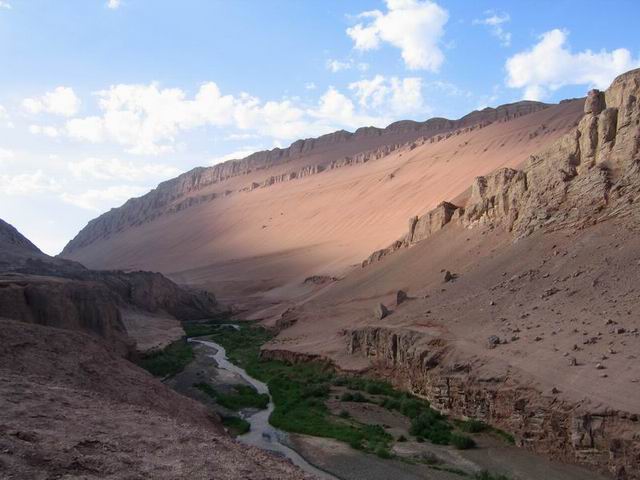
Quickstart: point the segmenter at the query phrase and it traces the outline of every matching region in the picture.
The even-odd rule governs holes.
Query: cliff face
[[[610,410],[594,411],[563,401],[556,395],[546,395],[535,388],[521,383],[518,378],[502,377],[478,377],[469,363],[451,363],[448,358],[451,348],[438,339],[410,331],[402,331],[381,327],[366,327],[345,332],[348,352],[353,355],[360,355],[368,358],[379,374],[393,379],[395,383],[428,400],[440,411],[457,416],[479,419],[513,434],[521,446],[561,460],[589,465],[597,469],[605,468],[619,479],[636,479],[640,473],[640,444],[637,440],[640,430],[637,414]]]
[[[390,253],[426,238],[454,219],[468,229],[480,224],[502,225],[518,237],[529,235],[538,229],[581,228],[614,216],[638,216],[634,203],[640,189],[640,100],[640,69],[622,75],[615,80],[606,92],[590,91],[584,107],[585,115],[575,129],[541,152],[531,156],[522,171],[504,168],[485,176],[477,177],[471,187],[471,195],[465,206],[459,207],[445,202],[423,216],[410,219],[409,232],[387,248],[375,252],[363,262],[363,266],[379,260]]]
[[[122,355],[126,355],[135,343],[128,335],[123,318],[124,311],[137,311],[152,315],[167,315],[183,320],[207,318],[218,314],[221,310],[214,296],[210,293],[182,288],[159,273],[143,272],[95,271],[86,269],[78,263],[49,257],[42,253],[11,226],[3,222],[0,228],[0,312],[4,317],[26,322],[90,333],[98,337]]]
[[[525,101],[471,113],[457,120],[434,118],[424,122],[404,121],[394,123],[383,129],[372,127],[361,128],[352,133],[342,130],[313,139],[298,140],[285,149],[277,148],[267,151],[257,152],[241,160],[230,160],[211,167],[200,167],[158,185],[156,189],[141,197],[128,200],[123,206],[112,210],[91,221],[63,250],[62,255],[67,255],[98,240],[123,231],[132,226],[139,225],[164,215],[235,193],[233,189],[214,194],[198,195],[198,191],[232,178],[264,170],[266,175],[260,182],[250,183],[239,191],[245,191],[307,176],[327,170],[365,162],[388,154],[404,143],[418,139],[443,138],[465,128],[486,126],[492,123],[504,121],[545,109],[550,105],[537,102]],[[297,168],[294,162],[319,152],[326,153],[319,164]],[[341,155],[342,145],[357,145],[362,142],[376,147],[368,150],[364,148],[354,155]],[[269,169],[292,162],[290,171],[275,176],[267,174]]]

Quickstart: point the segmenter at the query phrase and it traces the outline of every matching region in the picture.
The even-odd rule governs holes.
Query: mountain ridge
[[[150,211],[156,211],[195,191],[237,176],[282,165],[305,156],[314,151],[330,148],[335,145],[365,139],[390,137],[383,142],[374,142],[375,148],[391,144],[399,145],[422,137],[428,139],[436,135],[467,127],[507,120],[548,108],[553,104],[530,101],[521,101],[473,111],[457,120],[435,117],[422,122],[407,120],[396,121],[384,128],[370,127],[360,127],[352,133],[345,130],[340,130],[314,138],[299,139],[286,148],[277,148],[256,152],[244,158],[229,160],[210,167],[196,167],[172,179],[164,181],[145,195],[127,200],[122,206],[110,210],[90,221],[64,248],[60,255],[68,255],[78,248],[89,244],[96,239],[127,227],[133,223],[131,218],[148,215]],[[127,210],[135,211],[117,220],[115,228],[112,221],[119,213]],[[340,154],[324,160],[323,168],[333,160],[338,161]],[[92,235],[87,232],[95,229]],[[314,164],[305,166],[313,168]]]

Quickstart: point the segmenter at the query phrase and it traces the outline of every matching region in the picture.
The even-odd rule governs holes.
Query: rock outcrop
[[[515,238],[526,236],[539,229],[582,228],[613,216],[638,215],[635,206],[640,187],[640,70],[634,70],[617,77],[606,92],[590,91],[584,106],[585,114],[576,128],[541,152],[531,156],[523,171],[506,168],[500,169],[488,175],[477,177],[471,187],[471,196],[462,208],[444,202],[424,215],[410,219],[408,233],[385,249],[374,252],[361,265],[366,266],[379,260],[391,253],[425,239],[454,220],[467,229],[479,225],[501,226],[512,232]]]
[[[85,332],[98,337],[122,355],[127,355],[135,344],[128,336],[123,317],[124,311],[137,311],[152,315],[167,315],[180,320],[188,320],[208,318],[219,314],[222,310],[213,295],[207,292],[187,290],[158,273],[146,272],[92,271],[75,262],[48,257],[5,221],[0,226],[0,311],[3,317],[26,322]]]
[[[450,347],[440,339],[412,331],[379,327],[366,327],[345,332],[347,353],[368,358],[379,375],[392,379],[400,387],[429,400],[433,406],[442,412],[456,416],[478,419],[511,433],[519,446],[568,462],[583,464],[612,473],[619,479],[638,479],[640,472],[640,443],[636,440],[640,434],[640,424],[636,415],[631,412],[593,410],[562,401],[554,394],[548,395],[509,377],[484,378],[476,374],[469,364],[462,364],[449,361]]]

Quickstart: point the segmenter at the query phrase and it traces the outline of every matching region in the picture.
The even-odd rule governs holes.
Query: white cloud
[[[0,126],[3,126],[7,128],[14,128],[14,125],[11,119],[4,106],[0,105]]]
[[[358,63],[354,62],[352,58],[344,61],[333,59],[329,59],[326,63],[327,69],[334,73],[345,70],[356,69],[363,71],[367,71],[370,66],[366,63],[360,62]]]
[[[308,90],[314,90],[318,87],[317,86],[314,82],[309,82],[305,84],[305,89]]]
[[[377,108],[384,107],[397,114],[407,113],[417,111],[423,107],[422,86],[422,79],[418,77],[409,77],[402,79],[396,77],[392,77],[388,79],[381,75],[376,75],[375,77],[354,82],[349,85],[349,89],[354,91],[360,105],[366,108]]]
[[[335,60],[327,60],[327,64],[326,62],[327,69],[334,73],[351,68],[351,64],[349,62],[345,62],[337,60],[333,59]]]
[[[341,128],[356,128],[364,124],[382,125],[391,120],[387,111],[376,117],[369,115],[366,111],[358,112],[349,98],[331,87],[321,96],[316,105],[305,105],[297,98],[265,102],[246,93],[238,95],[223,95],[215,83],[211,82],[202,85],[191,99],[179,88],[160,88],[157,84],[143,85],[120,84],[96,93],[99,100],[100,115],[71,119],[66,122],[65,130],[67,135],[73,138],[95,143],[112,142],[125,146],[128,152],[135,154],[158,154],[171,152],[178,136],[182,132],[205,126],[236,129],[238,134],[252,134],[269,137],[274,140],[288,141],[298,138],[319,135]],[[395,89],[409,91],[412,86],[411,82],[398,85]]]
[[[55,138],[59,136],[59,132],[57,128],[52,126],[29,125],[29,132],[35,135],[43,135],[47,136],[51,138]]]
[[[367,11],[357,16],[365,21],[348,28],[346,32],[355,43],[354,47],[358,50],[366,51],[379,48],[382,42],[388,43],[400,49],[402,57],[407,67],[412,70],[421,69],[437,72],[444,61],[444,55],[440,47],[441,39],[444,33],[444,27],[448,20],[448,12],[436,3],[429,0],[386,0],[388,12],[384,13],[379,10]]]
[[[15,153],[11,150],[0,147],[0,165],[2,165],[15,158]]]
[[[43,96],[35,98],[27,98],[23,100],[22,105],[26,111],[33,114],[48,113],[69,117],[75,115],[78,111],[80,107],[80,100],[71,87],[58,86],[53,91],[47,92]]]
[[[545,98],[549,93],[567,85],[584,85],[603,89],[607,87],[616,76],[626,71],[640,66],[640,58],[633,58],[629,50],[622,48],[611,51],[602,50],[598,53],[590,50],[573,53],[566,45],[568,32],[559,29],[555,29],[543,34],[540,38],[539,42],[530,49],[516,54],[508,59],[506,63],[507,77],[506,82],[509,87],[523,89],[523,99],[538,100]]]
[[[207,163],[210,165],[214,165],[225,161],[245,158],[255,152],[264,149],[264,147],[258,146],[254,147],[248,146],[221,156],[213,158]]]
[[[0,9],[12,9],[12,5],[6,1],[0,0]]]
[[[486,16],[482,19],[474,19],[472,23],[475,25],[484,25],[489,27],[491,34],[499,39],[501,46],[510,46],[511,42],[511,33],[504,29],[503,24],[510,22],[510,15],[507,13],[500,13],[490,10],[484,12]]]
[[[125,161],[115,158],[110,159],[94,158],[86,158],[86,159],[74,162],[70,162],[66,165],[74,177],[81,179],[114,180],[130,180],[128,181],[143,180],[153,178],[170,178],[175,176],[182,172],[178,168],[166,165],[150,163],[140,164],[136,164],[130,161]]]
[[[103,189],[90,189],[80,193],[70,193],[66,192],[61,194],[60,198],[65,202],[87,210],[100,211],[113,206],[115,204],[122,203],[130,198],[144,194],[148,189],[144,187],[127,185],[121,185],[117,186],[113,186]]]
[[[18,174],[14,175],[4,174],[0,174],[0,194],[11,195],[29,195],[37,193],[52,192],[56,192],[60,190],[59,184],[53,179],[47,176],[42,170],[39,169],[31,173]]]
[[[121,5],[121,0],[108,0],[106,6],[110,9],[116,9],[120,7]]]

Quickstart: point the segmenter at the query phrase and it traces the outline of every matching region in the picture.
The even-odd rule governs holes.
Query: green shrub
[[[470,433],[477,433],[485,431],[489,429],[489,426],[485,423],[481,421],[473,419],[470,419],[465,421],[459,422],[459,427],[462,431]]]
[[[236,436],[244,434],[250,431],[250,423],[242,418],[235,416],[227,416],[222,418],[222,423],[228,430],[232,435]]]
[[[500,474],[496,475],[497,474],[492,474],[489,472],[485,470],[482,471],[474,475],[474,480],[509,480],[509,477]]]
[[[456,448],[460,450],[464,450],[474,448],[476,445],[475,441],[471,438],[465,435],[457,434],[455,433],[450,435],[450,443]]]
[[[375,454],[379,457],[384,459],[388,459],[392,458],[392,455],[388,448],[382,447],[380,447],[375,450]]]
[[[346,392],[341,395],[340,400],[345,402],[349,402],[353,401],[353,394],[349,392]]]
[[[407,439],[404,435],[400,435],[397,440],[399,442],[406,442],[407,440]]]
[[[344,410],[343,410],[339,413],[339,417],[344,419],[348,419],[351,416],[348,411]]]
[[[430,409],[423,412],[412,420],[410,431],[412,435],[423,437],[431,441],[432,443],[445,445],[449,443],[451,434],[452,427],[448,424],[445,418],[439,413],[434,410]]]
[[[266,394],[261,394],[256,391],[254,387],[246,385],[233,385],[234,393],[226,393],[220,392],[208,384],[200,382],[192,385],[202,391],[211,397],[220,405],[231,410],[240,410],[246,408],[252,408],[263,409],[267,408],[269,401],[269,396]]]
[[[194,358],[194,353],[191,344],[184,339],[172,343],[162,350],[151,353],[144,356],[139,360],[138,364],[155,376],[161,377],[172,376],[182,371]]]

